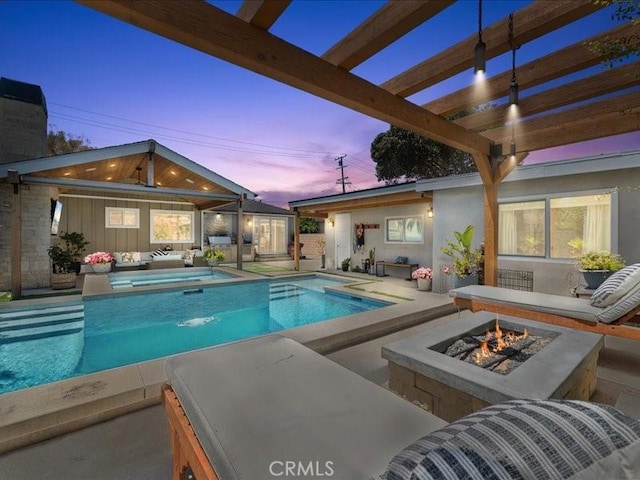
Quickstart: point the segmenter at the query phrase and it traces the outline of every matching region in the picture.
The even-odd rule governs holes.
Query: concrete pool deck
[[[162,386],[165,382],[164,366],[165,358],[134,364],[0,395],[0,453],[15,449],[122,415],[158,403]],[[397,303],[387,307],[281,332],[323,354],[339,350],[449,314],[455,310],[447,295],[419,292],[413,282],[388,277],[384,279],[363,275],[348,275],[355,282],[346,286],[331,287],[354,296],[359,296]],[[80,302],[79,298],[66,297],[55,302]],[[39,299],[34,303],[49,304],[54,299]]]

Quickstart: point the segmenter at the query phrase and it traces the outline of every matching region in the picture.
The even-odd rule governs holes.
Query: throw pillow
[[[151,257],[160,257],[168,255],[168,253],[161,249],[159,249],[151,253]]]
[[[122,252],[121,256],[122,260],[121,263],[132,263],[135,261],[133,257],[133,252]]]
[[[121,264],[119,263],[123,263],[123,255],[122,257],[123,252],[114,252],[114,255],[116,263]]]
[[[591,297],[590,304],[595,307],[603,308],[614,304],[633,289],[640,281],[640,262],[626,267],[614,273],[599,286]]]
[[[195,250],[186,250],[183,257],[185,261],[185,265],[189,265],[193,266],[193,260],[195,256]]]
[[[451,478],[543,478],[564,479],[582,477],[580,473],[598,471],[599,466],[605,465],[611,473],[612,464],[624,464],[612,473],[608,478],[634,478],[640,443],[640,422],[609,406],[588,402],[552,400],[513,400],[482,409],[422,438],[403,450],[391,460],[385,479],[392,480]],[[605,478],[597,475],[588,476],[583,478]]]

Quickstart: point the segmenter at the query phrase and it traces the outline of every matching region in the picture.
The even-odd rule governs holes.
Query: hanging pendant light
[[[478,42],[475,47],[474,54],[474,72],[476,75],[480,74],[484,74],[486,67],[486,62],[485,58],[486,52],[486,45],[482,39],[482,0],[479,0],[478,30]]]
[[[509,43],[511,47],[512,53],[512,75],[510,87],[509,92],[509,105],[518,105],[519,99],[519,87],[516,78],[516,50],[520,47],[516,47],[514,42],[513,27],[513,12],[509,16]]]

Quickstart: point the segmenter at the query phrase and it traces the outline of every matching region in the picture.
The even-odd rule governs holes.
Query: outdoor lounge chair
[[[615,273],[595,292],[591,299],[576,298],[557,295],[514,290],[490,286],[474,285],[454,289],[449,292],[456,306],[467,308],[474,312],[484,310],[587,331],[637,340],[640,340],[640,328],[625,323],[635,318],[640,309],[640,264],[635,264]]]
[[[165,365],[169,381],[163,392],[174,459],[173,478],[177,480],[191,469],[197,480],[292,478],[334,478],[342,480],[408,480],[412,478],[494,478],[637,478],[640,473],[640,423],[611,407],[575,401],[516,400],[488,407],[449,425],[444,421],[290,339],[277,335],[270,335],[171,357]],[[510,424],[512,430],[506,433],[495,426]]]

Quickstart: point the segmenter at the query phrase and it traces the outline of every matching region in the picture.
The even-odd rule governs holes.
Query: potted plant
[[[417,280],[417,289],[420,291],[429,291],[431,288],[433,273],[432,269],[428,267],[421,267],[413,271],[412,275],[411,275],[413,279]]]
[[[210,247],[204,252],[203,256],[209,266],[217,266],[220,262],[225,260],[225,256],[223,252],[219,249],[214,247]]]
[[[106,273],[111,271],[112,262],[116,259],[110,252],[96,252],[86,256],[84,259],[85,263],[92,266],[94,273]]]
[[[619,270],[625,266],[625,262],[620,255],[604,251],[598,252],[592,251],[582,254],[577,258],[580,271],[581,271],[589,289],[596,289],[614,272]]]
[[[76,273],[71,269],[72,257],[71,253],[64,244],[59,243],[50,247],[47,252],[52,262],[52,270],[51,285],[52,289],[65,289],[75,287],[76,283]]]
[[[468,225],[463,232],[454,231],[456,242],[448,240],[446,246],[441,248],[442,253],[453,259],[453,264],[442,268],[442,272],[448,275],[455,275],[454,280],[454,288],[478,283],[478,271],[483,261],[483,254],[481,249],[471,249],[473,238],[474,228],[472,225]]]
[[[71,268],[78,274],[80,273],[82,258],[87,246],[90,242],[85,240],[84,234],[77,232],[72,232],[62,233],[61,231],[60,239],[64,243],[66,250],[70,252],[72,261]]]
[[[346,272],[349,270],[349,267],[351,263],[351,258],[344,258],[346,259],[342,260],[341,265],[343,271]]]

